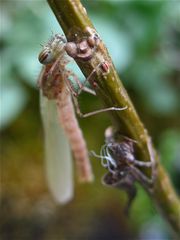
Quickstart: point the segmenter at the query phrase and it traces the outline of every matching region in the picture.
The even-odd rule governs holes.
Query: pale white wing
[[[44,129],[45,152],[46,166],[47,179],[50,190],[56,201],[61,204],[64,204],[72,199],[73,195],[74,188],[73,183],[73,174],[71,154],[70,147],[67,139],[62,128],[61,128],[60,124],[58,120],[56,104],[54,100],[49,100],[40,93],[40,103],[41,113]]]

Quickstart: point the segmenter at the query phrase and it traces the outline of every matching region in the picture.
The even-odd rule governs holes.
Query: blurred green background
[[[106,171],[95,157],[91,159],[96,179],[94,183],[81,185],[76,183],[74,200],[63,207],[56,204],[48,191],[44,168],[43,141],[43,132],[39,110],[39,94],[37,86],[37,80],[41,67],[37,59],[42,44],[46,43],[52,34],[61,32],[59,27],[46,1],[37,0],[25,1],[10,0],[6,1],[1,0],[1,38],[0,42],[1,60],[1,97],[0,102],[1,150],[1,239],[54,239],[86,239],[91,240],[108,239],[146,239],[151,240],[172,239],[172,232],[163,219],[156,211],[155,207],[142,188],[138,186],[138,194],[132,206],[129,218],[123,215],[123,211],[126,201],[126,194],[122,191],[101,186],[101,178]],[[149,131],[160,154],[162,163],[168,171],[175,187],[180,193],[180,183],[178,179],[180,175],[180,158],[179,154],[180,144],[180,56],[180,1],[106,1],[82,1],[97,30],[106,44],[124,84],[142,120]],[[98,153],[104,140],[104,130],[111,124],[107,113],[79,120],[88,144],[88,149]],[[80,98],[83,113],[100,108],[101,104],[98,99],[83,94]]]

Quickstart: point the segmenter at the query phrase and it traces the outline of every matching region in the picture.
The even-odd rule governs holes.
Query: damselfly
[[[46,162],[46,166],[49,186],[56,200],[62,203],[70,200],[73,194],[73,186],[72,163],[70,154],[69,143],[74,154],[76,164],[79,178],[82,181],[88,182],[93,180],[93,175],[92,173],[85,141],[83,137],[81,129],[80,129],[75,115],[71,98],[71,94],[74,90],[69,78],[72,77],[80,87],[80,83],[76,77],[71,71],[66,69],[66,66],[69,61],[66,55],[65,48],[64,50],[65,41],[63,37],[59,35],[55,35],[43,49],[39,55],[39,61],[45,65],[42,69],[38,83],[41,90],[40,98],[41,106],[41,110],[45,133]]]
[[[41,110],[43,122],[45,130],[46,163],[48,180],[50,188],[55,198],[61,203],[66,202],[71,199],[73,192],[72,164],[68,150],[65,157],[64,150],[68,148],[68,142],[69,143],[74,155],[80,181],[89,182],[93,180],[93,176],[87,150],[86,143],[83,137],[81,129],[80,129],[73,109],[72,98],[73,98],[77,112],[80,116],[85,117],[93,115],[102,112],[114,110],[123,110],[127,107],[120,108],[112,107],[95,111],[87,114],[82,114],[78,106],[77,97],[80,93],[83,90],[90,93],[95,94],[92,90],[85,87],[85,85],[97,69],[94,70],[86,80],[82,84],[74,73],[66,68],[66,67],[69,62],[66,52],[71,53],[74,51],[74,58],[76,53],[77,57],[87,61],[92,58],[95,51],[96,50],[97,36],[88,37],[88,39],[78,43],[66,43],[65,38],[57,34],[44,47],[39,56],[39,61],[44,65],[38,83],[41,90],[41,95],[40,99],[41,103]],[[107,64],[104,62],[98,64],[97,68],[107,72]],[[60,127],[62,127],[68,140],[67,141]],[[64,139],[61,146],[62,138],[62,134]],[[78,90],[74,87],[78,85]]]

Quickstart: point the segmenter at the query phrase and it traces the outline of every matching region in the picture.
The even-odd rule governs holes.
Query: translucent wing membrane
[[[48,185],[56,201],[63,204],[71,200],[73,196],[73,173],[71,155],[70,147],[66,136],[63,130],[60,126],[59,119],[58,121],[56,102],[53,100],[48,100],[45,96],[44,98],[40,90],[40,101],[41,113],[44,129],[45,152],[46,166],[46,170]]]

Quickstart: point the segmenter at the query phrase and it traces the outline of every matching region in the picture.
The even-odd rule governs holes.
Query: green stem
[[[98,87],[95,89],[98,95],[102,100],[106,107],[112,107],[110,106],[121,107],[128,106],[127,110],[123,111],[110,112],[111,118],[114,125],[117,129],[121,129],[121,132],[125,134],[129,137],[137,141],[138,156],[145,161],[154,161],[156,165],[156,179],[153,193],[150,193],[148,189],[146,190],[155,203],[162,214],[167,221],[177,233],[180,233],[180,202],[174,190],[167,173],[160,163],[156,152],[147,131],[140,120],[132,103],[126,91],[121,82],[106,48],[103,43],[99,44],[97,52],[91,61],[81,62],[77,61],[77,63],[86,77],[87,77],[94,68],[103,60],[108,62],[110,67],[110,72],[106,75],[96,73],[95,79]],[[88,36],[94,27],[88,17],[85,9],[82,5],[79,0],[47,0],[63,30],[68,40],[73,40],[74,34],[76,34],[81,38]],[[140,170],[149,177],[151,173],[146,170]]]

